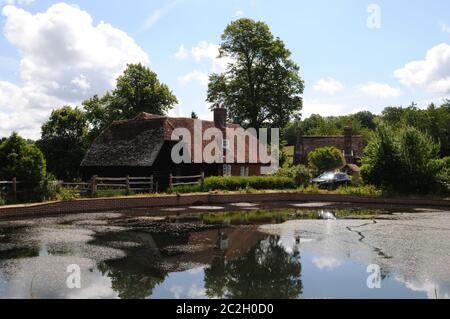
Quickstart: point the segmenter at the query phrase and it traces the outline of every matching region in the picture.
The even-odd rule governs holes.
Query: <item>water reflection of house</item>
[[[246,255],[248,252],[267,236],[259,231],[257,225],[243,226],[237,228],[230,228],[219,230],[213,230],[191,234],[185,246],[193,249],[186,251],[180,255],[168,258],[167,260],[174,268],[182,269],[184,265],[192,264],[207,265],[212,265],[214,258],[219,256],[227,260],[234,260]]]

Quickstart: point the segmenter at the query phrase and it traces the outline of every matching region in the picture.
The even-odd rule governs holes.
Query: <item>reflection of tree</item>
[[[151,296],[155,287],[164,281],[166,274],[161,268],[160,264],[162,260],[157,246],[152,235],[147,233],[137,232],[125,232],[110,234],[106,234],[102,236],[97,236],[95,240],[89,243],[103,246],[107,246],[115,242],[131,242],[139,245],[123,248],[127,256],[125,258],[114,260],[109,260],[101,263],[97,266],[101,273],[110,278],[112,283],[112,289],[117,292],[119,297],[123,299],[143,299]]]
[[[301,279],[301,270],[300,253],[296,250],[291,253],[286,252],[279,244],[280,237],[270,236],[266,239],[261,241],[244,256],[232,261],[227,261],[222,257],[217,257],[209,268],[205,269],[205,287],[207,295],[212,298],[217,297],[222,297],[243,299],[245,298],[282,299],[297,298],[303,291],[303,287]]]
[[[119,298],[124,299],[143,299],[151,296],[155,287],[159,284],[164,281],[164,276],[152,275],[147,269],[147,274],[132,268],[131,267],[133,266],[124,260],[118,260],[114,261],[110,261],[99,264],[98,269],[103,273],[101,274],[106,275],[111,279],[112,285],[112,289],[118,293]]]
[[[225,262],[224,257],[218,256],[213,259],[211,266],[205,269],[205,287],[206,295],[212,298],[215,297],[223,297],[225,294],[225,287],[224,283],[225,279]]]
[[[39,248],[37,247],[18,247],[20,248],[15,248],[8,250],[0,251],[0,261],[3,260],[19,259],[28,258],[38,257],[39,255]]]

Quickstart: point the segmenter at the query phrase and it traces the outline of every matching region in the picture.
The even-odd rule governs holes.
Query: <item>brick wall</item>
[[[10,206],[0,207],[0,218],[14,217],[19,216],[35,216],[57,214],[83,213],[144,208],[176,206],[186,206],[197,205],[201,203],[218,205],[239,202],[325,202],[348,203],[377,205],[400,206],[404,205],[416,207],[442,207],[450,210],[450,200],[408,199],[396,199],[368,198],[340,195],[289,193],[263,193],[261,194],[203,194],[193,195],[146,197],[116,198],[98,199],[90,199],[32,205]]]

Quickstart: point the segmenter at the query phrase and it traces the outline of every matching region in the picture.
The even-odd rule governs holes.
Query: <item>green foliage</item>
[[[0,191],[0,206],[6,205],[6,199],[4,194]]]
[[[298,166],[286,167],[282,168],[278,171],[276,175],[282,177],[286,177],[290,178],[294,180],[297,187],[304,186],[306,186],[305,187],[309,185],[313,175],[310,169],[303,165],[296,165]]]
[[[450,193],[450,157],[444,157],[446,158],[439,159],[435,161],[434,161],[433,165],[434,165],[437,172],[437,181],[441,187],[441,190],[445,192]]]
[[[121,120],[130,119],[135,117],[142,112],[145,112],[160,115],[164,115],[177,103],[177,99],[166,85],[159,81],[156,74],[148,68],[140,64],[129,64],[127,68],[124,72],[117,80],[116,89],[111,92],[107,92],[102,98],[96,95],[82,103],[85,111],[87,120],[91,128],[89,134],[89,138],[91,142],[108,126],[115,120]]]
[[[310,166],[315,169],[319,172],[323,172],[335,169],[340,167],[344,165],[345,161],[341,151],[333,147],[325,147],[323,148],[319,148],[309,154],[308,159]]]
[[[345,195],[349,195],[363,197],[380,197],[383,195],[383,191],[380,189],[372,185],[362,185],[360,186],[345,186],[341,187],[336,190],[337,194]]]
[[[352,115],[324,117],[316,114],[311,115],[310,117],[302,120],[298,120],[290,123],[283,129],[282,133],[283,139],[287,141],[287,145],[295,145],[297,140],[297,131],[300,130],[304,136],[312,136],[317,135],[321,136],[338,135],[343,135],[344,128],[350,123],[352,124],[353,134],[356,135],[362,135],[365,140],[369,138],[371,133],[376,127],[378,120],[377,116],[369,112],[360,112]]]
[[[70,181],[80,177],[80,165],[88,148],[88,124],[85,114],[81,109],[65,106],[57,110],[53,111],[49,119],[42,127],[42,138],[36,143],[43,153],[47,162],[47,170],[61,180]]]
[[[0,145],[0,179],[11,181],[15,176],[18,181],[25,181],[40,182],[45,178],[46,163],[42,152],[34,145],[28,144],[26,140],[20,137],[17,133],[14,133]]]
[[[83,107],[85,112],[85,115],[90,127],[89,136],[89,141],[93,142],[97,136],[99,136],[103,130],[115,120],[119,119],[120,117],[117,110],[115,110],[113,106],[115,102],[115,98],[108,92],[102,97],[96,95],[89,99],[82,102]]]
[[[198,193],[203,191],[203,190],[200,184],[196,185],[182,185],[174,187],[172,191],[168,191],[171,193],[177,194],[181,194]]]
[[[295,183],[293,179],[288,177],[266,176],[256,176],[252,177],[209,177],[205,179],[204,184],[204,190],[209,191],[219,190],[234,191],[243,190],[249,188],[257,190],[274,190],[291,189],[295,188]]]
[[[118,189],[116,190],[101,190],[97,191],[96,196],[98,198],[108,198],[119,197],[132,196],[136,193],[131,190],[123,189]]]
[[[273,36],[267,24],[244,18],[233,22],[225,28],[220,49],[220,57],[228,58],[232,61],[225,72],[221,74],[211,74],[209,83],[207,100],[214,104],[223,103],[227,106],[230,118],[235,122],[247,127],[259,128],[268,125],[275,127],[284,127],[294,115],[302,109],[302,100],[301,95],[304,89],[304,84],[299,75],[299,67],[290,59],[291,53],[280,39]]]
[[[352,120],[357,122],[360,123],[361,127],[370,130],[375,130],[377,125],[376,122],[376,115],[375,115],[369,111],[362,111],[351,115]]]
[[[440,107],[436,107],[434,104],[430,104],[427,109],[418,108],[414,103],[410,106],[406,108],[398,107],[387,107],[382,114],[382,121],[388,125],[396,127],[403,126],[410,126],[415,128],[424,133],[428,134],[435,141],[440,142],[440,155],[443,157],[450,156],[450,104],[448,100]]]
[[[385,125],[380,125],[366,149],[363,161],[362,176],[366,183],[371,184],[400,192],[411,192],[420,193],[432,191],[435,185],[436,175],[437,171],[433,161],[437,158],[439,146],[427,135],[412,127],[406,127],[395,130]]]
[[[57,194],[56,195],[56,199],[60,201],[71,201],[77,198],[77,192],[75,189],[69,188],[60,188]]]
[[[115,100],[114,107],[118,111],[122,118],[132,118],[142,112],[146,112],[159,115],[165,115],[177,102],[176,98],[169,89],[167,85],[161,83],[158,79],[156,73],[141,64],[129,64],[127,68],[124,72],[117,80],[117,87],[113,92],[113,96]]]
[[[55,176],[50,173],[48,173],[45,177],[40,184],[40,187],[39,196],[41,200],[54,200],[58,199],[58,196],[61,191],[61,188],[56,179]]]

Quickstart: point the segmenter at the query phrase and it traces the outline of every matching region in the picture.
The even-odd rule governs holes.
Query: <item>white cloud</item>
[[[428,91],[438,93],[450,93],[450,45],[443,43],[432,48],[427,52],[424,60],[417,61],[413,61],[407,64],[402,68],[395,71],[394,74],[397,79],[403,84],[409,87],[416,87],[425,89]]]
[[[184,45],[180,46],[175,54],[175,58],[179,60],[186,60],[190,58],[194,59],[198,63],[206,61],[211,64],[210,72],[222,72],[226,70],[229,64],[233,61],[229,58],[220,58],[219,53],[220,45],[216,44],[205,41],[202,41],[197,44],[199,45],[193,47],[189,50],[186,49]]]
[[[193,57],[198,63],[204,59],[212,61],[212,72],[223,72],[231,61],[229,58],[219,58],[219,50],[220,46],[216,44],[210,43],[206,41],[201,41],[197,46],[192,48],[191,51]]]
[[[209,81],[209,76],[205,73],[202,72],[198,70],[195,70],[190,73],[183,76],[179,77],[180,82],[185,85],[193,81],[197,81],[198,82],[203,86],[207,86]]]
[[[243,16],[244,15],[244,11],[243,10],[240,10],[236,11],[235,15],[238,17]]]
[[[318,269],[322,270],[331,271],[341,266],[344,263],[340,260],[332,257],[316,257],[313,259],[313,263]]]
[[[322,116],[336,116],[344,114],[346,107],[344,104],[325,101],[318,99],[309,99],[305,96],[303,105],[304,104],[302,112],[303,118],[307,118],[314,114],[319,114]]]
[[[152,28],[157,22],[167,14],[177,5],[178,1],[179,0],[174,0],[166,5],[165,7],[154,10],[148,17],[145,21],[143,27],[144,30]]]
[[[358,89],[361,93],[365,94],[372,97],[385,99],[386,98],[393,98],[398,97],[402,95],[402,92],[398,89],[393,87],[386,84],[375,82],[368,82],[367,84],[359,86]]]
[[[321,79],[312,87],[315,91],[328,94],[333,95],[338,92],[343,90],[344,89],[344,85],[340,82],[330,77],[326,77],[328,78]]]
[[[124,32],[104,22],[94,25],[92,17],[86,12],[64,3],[52,5],[46,12],[34,14],[10,5],[3,8],[5,18],[4,34],[7,40],[17,48],[21,56],[19,71],[20,77],[23,83],[19,86],[6,82],[2,82],[2,92],[0,98],[0,110],[2,118],[0,122],[0,134],[6,134],[15,129],[28,137],[35,138],[39,136],[39,126],[52,109],[64,104],[74,104],[95,94],[101,94],[113,87],[116,78],[125,68],[127,63],[149,63],[148,55]],[[38,112],[37,120],[30,120],[28,130],[22,127],[16,128],[10,123],[6,124],[6,117],[12,119],[18,118],[17,114],[24,114]]]
[[[1,2],[0,0],[0,5],[13,5],[26,6],[31,4],[36,1],[34,0],[2,0]]]
[[[162,11],[158,9],[157,9],[148,17],[145,23],[144,29],[145,28],[150,28],[159,21],[162,16]]]
[[[446,25],[448,24],[442,23],[441,24],[441,28],[442,32],[449,33],[450,33],[450,26]]]
[[[186,49],[184,45],[181,45],[178,49],[178,50],[174,55],[177,60],[187,60],[185,59],[189,58],[189,53]]]
[[[195,81],[199,82],[203,86],[207,86],[209,79],[209,73],[219,73],[224,72],[227,68],[229,63],[231,63],[231,59],[227,58],[219,58],[219,50],[220,46],[206,41],[202,41],[196,46],[191,48],[190,53],[182,44],[175,55],[175,57],[180,60],[192,58],[198,63],[201,63],[206,61],[206,65],[203,64],[205,70],[196,69],[189,73],[179,77],[180,82],[185,85],[190,82]]]

